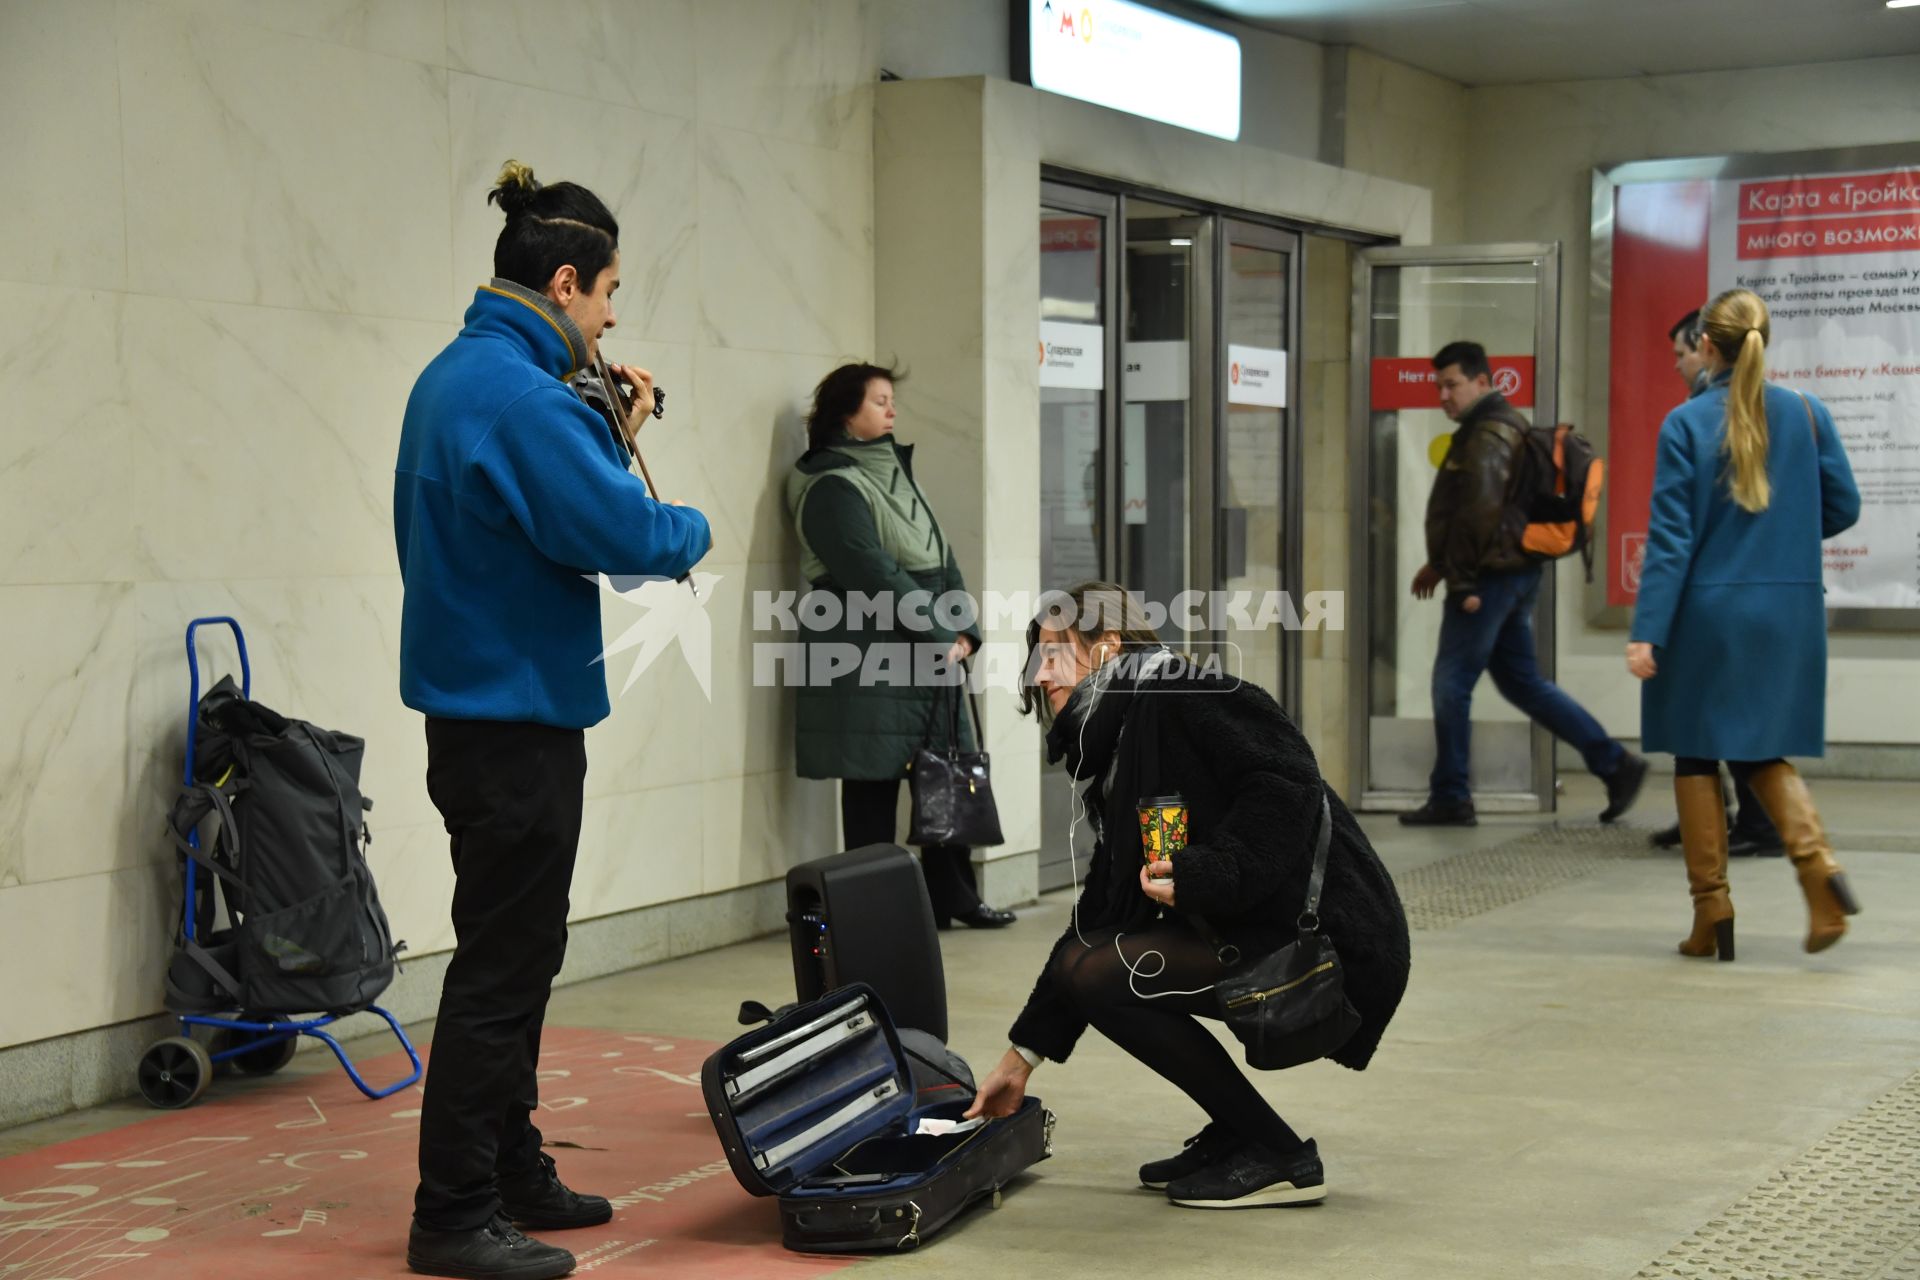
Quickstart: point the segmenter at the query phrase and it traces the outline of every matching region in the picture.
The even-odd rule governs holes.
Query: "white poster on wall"
[[[1042,387],[1099,390],[1104,388],[1104,329],[1102,325],[1042,320],[1040,324],[1039,351],[1039,382]]]
[[[1280,408],[1286,408],[1287,355],[1284,350],[1228,344],[1227,403]]]
[[[1708,252],[1709,296],[1733,287],[1749,288],[1767,301],[1772,316],[1767,361],[1770,378],[1817,395],[1830,409],[1862,496],[1861,518],[1854,528],[1824,544],[1824,565],[1828,607],[1920,607],[1920,168],[1723,180],[1713,185]]]
[[[1183,401],[1189,398],[1191,356],[1189,343],[1183,340],[1133,342],[1125,344],[1123,351],[1124,371],[1123,381],[1124,397],[1127,402],[1167,401]]]

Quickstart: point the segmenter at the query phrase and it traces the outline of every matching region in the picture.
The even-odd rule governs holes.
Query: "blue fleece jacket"
[[[625,454],[602,419],[564,382],[586,363],[586,343],[563,311],[529,290],[498,279],[478,290],[460,335],[422,371],[407,404],[395,472],[394,523],[404,587],[401,640],[401,693],[405,704],[430,716],[531,722],[579,729],[605,719],[610,709],[601,654],[600,588],[590,574],[675,577],[685,574],[710,548],[709,524],[699,511],[657,503],[625,468]]]

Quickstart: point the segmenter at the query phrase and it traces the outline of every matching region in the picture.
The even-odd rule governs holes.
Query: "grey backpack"
[[[238,1010],[251,1015],[346,1014],[368,1007],[392,981],[397,953],[364,853],[371,838],[364,819],[372,804],[358,789],[364,741],[282,715],[243,696],[228,677],[203,696],[197,714],[193,787],[182,790],[169,815],[169,828],[180,854],[200,867],[192,905],[195,937],[178,936],[166,983],[167,1007],[178,1014]],[[216,890],[226,909],[226,927],[217,929]]]

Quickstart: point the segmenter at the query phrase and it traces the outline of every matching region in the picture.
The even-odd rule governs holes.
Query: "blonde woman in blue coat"
[[[1817,398],[1766,382],[1764,356],[1771,329],[1766,304],[1751,291],[1736,289],[1718,295],[1702,313],[1710,389],[1670,412],[1660,430],[1649,534],[1626,663],[1643,682],[1643,748],[1676,756],[1675,792],[1695,921],[1679,950],[1684,956],[1734,958],[1734,914],[1727,882],[1727,835],[1716,761],[1746,781],[1780,832],[1808,903],[1810,923],[1804,949],[1816,953],[1840,941],[1858,905],[1832,852],[1806,786],[1785,756],[1823,756],[1827,640],[1820,542],[1850,528],[1859,519],[1859,494],[1832,418]]]

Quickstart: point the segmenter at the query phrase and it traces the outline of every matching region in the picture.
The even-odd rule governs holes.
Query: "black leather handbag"
[[[1338,1050],[1356,1032],[1361,1019],[1344,993],[1344,972],[1332,940],[1323,932],[1317,911],[1323,888],[1331,838],[1331,815],[1323,784],[1321,813],[1307,895],[1299,918],[1297,940],[1267,956],[1243,964],[1232,946],[1221,946],[1217,954],[1230,970],[1214,987],[1219,1014],[1243,1045],[1248,1066],[1261,1070],[1277,1070],[1313,1061]]]
[[[989,756],[985,751],[960,752],[958,730],[961,690],[955,685],[952,698],[946,703],[948,727],[944,748],[936,748],[932,738],[937,705],[930,714],[926,737],[907,764],[912,803],[909,843],[922,847],[938,845],[981,847],[1000,845],[1004,840],[991,786]],[[964,698],[971,711],[977,745],[981,740],[981,726],[976,699],[969,691]]]

